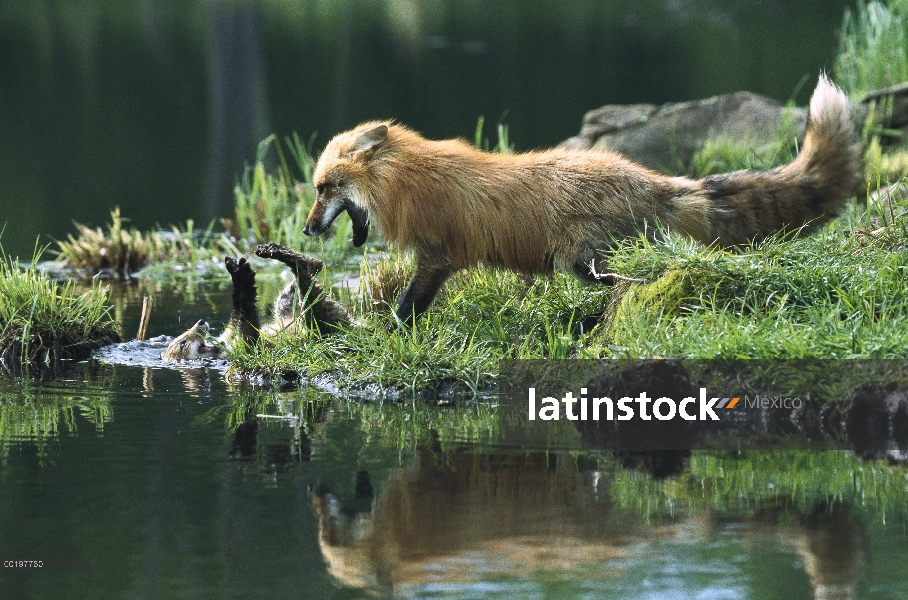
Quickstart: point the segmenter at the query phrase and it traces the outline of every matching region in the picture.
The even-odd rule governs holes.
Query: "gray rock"
[[[755,149],[769,144],[778,138],[784,123],[791,125],[791,133],[801,138],[806,124],[806,108],[787,108],[774,100],[748,92],[737,92],[704,100],[665,104],[661,107],[649,104],[619,105],[608,105],[589,112],[585,115],[580,133],[562,143],[562,147],[579,148],[599,147],[619,152],[634,161],[654,169],[670,172],[686,171],[691,159],[707,140],[723,136],[751,144]],[[783,112],[788,113],[783,121]]]

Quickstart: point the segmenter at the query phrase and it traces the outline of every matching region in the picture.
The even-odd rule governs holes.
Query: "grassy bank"
[[[108,290],[96,282],[87,292],[79,294],[73,282],[57,283],[36,268],[37,256],[23,269],[17,262],[6,257],[0,248],[0,363],[8,370],[16,372],[24,366],[46,366],[63,359],[86,359],[92,349],[120,341],[119,326],[110,319],[108,303]]]
[[[237,373],[294,371],[310,376],[328,371],[341,373],[341,383],[349,385],[369,381],[406,389],[427,389],[450,380],[477,389],[495,377],[499,360],[507,358],[626,358],[662,356],[705,358],[905,358],[908,354],[908,294],[904,284],[908,266],[908,227],[902,203],[878,212],[857,206],[811,237],[771,240],[737,253],[705,248],[687,239],[669,237],[657,243],[641,239],[623,246],[611,256],[612,267],[619,273],[645,282],[613,288],[586,286],[563,274],[527,281],[512,273],[481,268],[455,275],[426,316],[407,327],[396,327],[390,310],[369,310],[371,301],[359,297],[350,305],[364,326],[334,336],[277,339],[273,346],[249,348],[233,357]],[[384,270],[393,259],[365,260],[364,275]],[[586,318],[605,313],[603,320]]]

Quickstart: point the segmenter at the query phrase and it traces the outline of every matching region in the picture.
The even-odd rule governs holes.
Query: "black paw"
[[[255,254],[259,257],[273,259],[280,252],[288,250],[284,247],[273,243],[264,243],[258,245],[255,250]]]
[[[238,265],[237,260],[229,256],[225,256],[225,266],[228,272],[232,275],[238,272]]]
[[[309,277],[317,275],[321,270],[323,266],[323,262],[316,257],[301,253],[282,245],[271,243],[261,244],[255,249],[256,256],[272,259],[281,262],[294,271],[297,276],[307,273]]]
[[[255,279],[255,273],[251,266],[245,258],[241,257],[238,260],[228,256],[225,259],[225,267],[232,277],[234,310],[246,310],[250,305],[254,306],[256,296]]]

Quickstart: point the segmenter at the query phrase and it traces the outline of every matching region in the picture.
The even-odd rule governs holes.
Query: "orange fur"
[[[729,246],[760,239],[780,230],[805,226],[810,230],[832,217],[852,192],[860,160],[846,97],[822,76],[812,100],[802,153],[788,166],[764,172],[740,172],[694,180],[658,174],[609,151],[561,149],[517,154],[487,154],[460,140],[430,141],[397,123],[368,122],[331,140],[318,161],[313,177],[318,193],[303,232],[313,236],[324,232],[338,214],[347,209],[354,221],[354,243],[365,241],[369,217],[377,222],[385,241],[416,254],[416,274],[398,302],[397,314],[403,321],[426,310],[440,287],[453,272],[481,263],[531,274],[545,274],[559,268],[587,281],[597,281],[596,273],[606,271],[602,255],[622,239],[655,229],[657,223],[671,231],[677,230],[705,244]]]

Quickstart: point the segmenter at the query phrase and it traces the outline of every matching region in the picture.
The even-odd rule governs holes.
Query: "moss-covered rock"
[[[607,335],[611,342],[620,344],[629,337],[635,338],[646,333],[639,328],[644,323],[653,323],[665,319],[670,319],[686,311],[723,304],[741,294],[740,284],[732,280],[728,273],[706,268],[691,269],[677,268],[669,270],[657,279],[649,283],[629,286],[620,298],[614,303]]]

